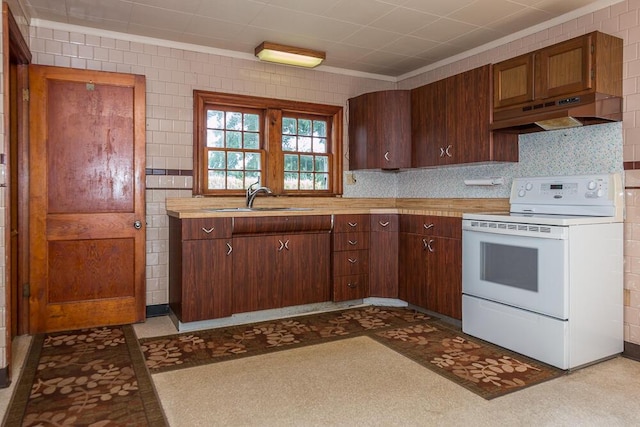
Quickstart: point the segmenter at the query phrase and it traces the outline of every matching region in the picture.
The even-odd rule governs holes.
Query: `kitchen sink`
[[[254,207],[250,208],[246,207],[233,207],[231,208],[222,208],[216,209],[212,208],[203,210],[210,212],[258,212],[281,211],[303,211],[312,210],[312,208],[286,207]]]

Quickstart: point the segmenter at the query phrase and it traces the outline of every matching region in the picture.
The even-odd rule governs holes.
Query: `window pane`
[[[327,151],[327,140],[324,138],[313,138],[313,152],[318,153],[326,153]]]
[[[230,189],[243,189],[244,187],[244,172],[240,172],[230,171],[227,176],[227,188]]]
[[[224,120],[224,111],[208,110],[207,113],[207,128],[222,129],[224,128],[223,124]]]
[[[259,116],[256,114],[245,114],[244,117],[244,125],[243,130],[248,131],[256,132],[259,131]]]
[[[224,148],[224,132],[219,130],[212,130],[208,129],[207,132],[207,146],[211,147]]]
[[[298,156],[297,155],[293,155],[285,154],[284,159],[284,170],[287,171],[298,171],[299,169],[298,160]]]
[[[313,156],[304,155],[300,155],[300,170],[303,171],[308,171],[310,172],[314,170],[314,161]]]
[[[260,170],[261,165],[260,162],[260,154],[258,153],[245,153],[245,165],[244,165],[246,170]]]
[[[282,138],[282,150],[285,151],[297,151],[297,144],[296,137],[294,136],[287,136],[283,135]]]
[[[303,119],[299,119],[298,122],[298,134],[301,135],[311,136],[312,134],[312,122],[311,120]]]
[[[256,172],[250,171],[245,173],[245,180],[244,189],[246,189],[251,185],[257,182],[260,182],[260,172]]]
[[[244,168],[243,157],[244,157],[242,152],[228,152],[227,157],[227,169],[232,170],[241,170]]]
[[[298,137],[298,151],[303,152],[311,152],[312,150],[312,141],[310,137]]]
[[[316,174],[315,177],[315,189],[320,190],[327,190],[328,188],[328,174]]]
[[[230,132],[226,132],[226,147],[229,148],[242,148],[242,133],[238,132],[228,131]]]
[[[314,121],[313,124],[313,136],[320,137],[326,137],[327,135],[327,129],[326,122],[324,121]]]
[[[324,156],[316,156],[315,161],[315,171],[318,172],[327,172],[329,171],[328,166],[329,168],[328,161],[328,157]]]
[[[255,133],[245,133],[244,136],[244,148],[249,149],[259,149],[259,134]]]
[[[226,173],[223,171],[209,171],[208,176],[208,189],[225,189],[225,181]]]
[[[284,117],[283,119],[282,132],[283,134],[296,135],[297,133],[297,120],[293,118],[288,118]]]
[[[312,173],[301,173],[300,176],[300,189],[313,189],[314,187],[314,174]]]
[[[298,174],[289,172],[284,174],[284,188],[288,190],[297,190],[298,188]]]
[[[208,156],[208,169],[225,169],[225,152],[221,151],[209,151]]]
[[[226,124],[225,128],[229,130],[241,130],[242,128],[242,113],[234,112],[227,112],[226,115]]]

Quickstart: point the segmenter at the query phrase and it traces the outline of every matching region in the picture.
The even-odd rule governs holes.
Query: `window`
[[[242,194],[252,184],[256,182],[269,187],[275,194],[288,195],[336,195],[342,192],[342,107],[210,92],[194,91],[194,195],[225,195]]]

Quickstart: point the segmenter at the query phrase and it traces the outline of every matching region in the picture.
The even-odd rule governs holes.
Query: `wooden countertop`
[[[327,198],[315,197],[311,198],[291,197],[258,197],[255,202],[255,207],[264,208],[274,208],[289,207],[302,208],[306,210],[270,210],[248,211],[215,211],[215,209],[244,207],[244,197],[196,198],[166,198],[167,215],[178,218],[237,217],[270,216],[314,215],[351,214],[401,214],[447,216],[460,217],[466,212],[492,212],[509,210],[509,200],[500,198],[486,199],[482,198],[464,199],[421,199],[341,198]]]

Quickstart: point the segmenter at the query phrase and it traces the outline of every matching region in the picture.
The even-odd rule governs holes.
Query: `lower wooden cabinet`
[[[409,215],[403,215],[400,222],[399,249],[400,266],[399,271],[399,298],[417,306],[457,319],[461,319],[461,273],[462,269],[461,260],[462,253],[461,234],[461,218],[431,216]]]
[[[369,275],[369,284],[370,296],[374,297],[393,298],[398,298],[398,273],[399,261],[398,250],[399,238],[398,234],[399,218],[398,214],[372,214],[370,217],[370,243],[369,258],[370,262]]]
[[[348,215],[334,215],[334,224],[332,236],[332,267],[333,285],[332,300],[336,302],[365,298],[369,296],[369,257],[370,239],[369,214]]]

